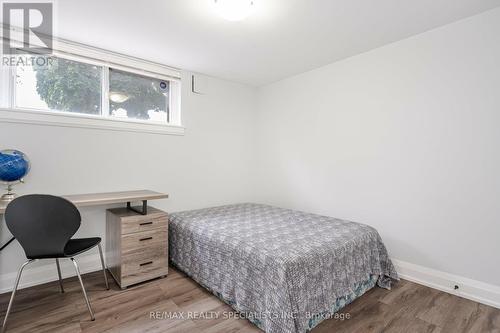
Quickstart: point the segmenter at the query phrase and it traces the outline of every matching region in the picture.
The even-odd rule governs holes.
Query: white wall
[[[319,213],[369,224],[378,229],[392,256],[407,262],[500,286],[500,203],[500,8],[261,88],[258,93],[259,103],[257,124],[258,154],[259,201]]]
[[[186,131],[185,136],[177,136],[72,128],[0,123],[0,149],[15,148],[24,152],[31,158],[32,168],[25,185],[16,186],[17,193],[42,193],[63,194],[99,192],[136,189],[150,189],[170,193],[170,199],[150,203],[156,207],[169,211],[175,211],[243,201],[251,201],[252,186],[253,128],[255,105],[255,89],[246,86],[207,77],[206,95],[195,95],[190,93],[190,76],[186,72],[183,77],[182,116]],[[0,253],[0,292],[11,289],[19,265],[26,260],[18,243],[14,242]],[[82,209],[83,222],[77,237],[97,236],[104,237],[105,225],[104,207]],[[44,262],[25,273],[24,285],[56,278],[55,263]],[[85,271],[92,270],[99,266],[97,251],[93,251],[92,256],[81,259]],[[3,242],[11,236],[3,222],[0,227],[0,238]],[[73,268],[67,265],[63,269],[67,275],[73,274]]]
[[[249,87],[209,78],[207,95],[191,95],[187,83],[183,91],[183,118],[187,131],[184,137],[84,129],[0,123],[0,148],[17,148],[27,153],[34,165],[26,183],[16,188],[19,193],[42,193],[65,194],[146,188],[169,193],[171,198],[153,205],[168,211],[172,211],[245,201],[257,201],[314,212],[370,224],[378,228],[393,258],[421,266],[410,266],[417,272],[424,265],[431,276],[435,270],[500,286],[500,267],[497,256],[500,252],[500,176],[499,132],[500,114],[500,8],[262,88],[257,91]],[[0,292],[11,289],[17,267],[25,260],[22,250],[16,242],[0,253]],[[104,207],[82,209],[84,222],[77,236],[104,236]],[[57,278],[54,264],[43,264],[27,271],[25,285]],[[97,253],[82,259],[84,271],[98,268]],[[10,234],[1,223],[0,237],[4,242]],[[65,275],[72,275],[72,267],[64,266]],[[183,82],[190,82],[187,72]]]

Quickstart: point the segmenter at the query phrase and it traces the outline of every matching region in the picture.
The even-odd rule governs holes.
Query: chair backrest
[[[8,228],[13,235],[19,242],[29,259],[43,258],[49,256],[59,256],[64,254],[64,248],[68,241],[76,232],[79,228],[81,223],[81,217],[77,208],[69,201],[63,198],[50,195],[33,194],[19,197],[10,202],[5,211],[5,220]]]

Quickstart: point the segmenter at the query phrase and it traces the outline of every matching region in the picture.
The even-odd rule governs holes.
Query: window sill
[[[104,130],[147,133],[167,135],[184,135],[185,128],[181,126],[141,121],[137,120],[126,120],[105,118],[88,115],[49,112],[18,109],[0,108],[0,122],[9,123],[15,123],[67,127],[84,128]]]

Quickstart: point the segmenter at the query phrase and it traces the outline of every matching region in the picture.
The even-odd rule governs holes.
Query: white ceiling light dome
[[[255,0],[213,0],[214,2],[215,9],[218,15],[229,21],[239,21],[243,20],[252,14],[255,8]]]
[[[124,103],[131,97],[127,95],[127,94],[119,92],[110,92],[109,94],[109,98],[112,102],[117,103]]]

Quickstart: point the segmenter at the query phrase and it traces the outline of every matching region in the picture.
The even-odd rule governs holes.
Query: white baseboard
[[[22,274],[19,286],[19,289],[58,280],[56,264],[54,259],[49,260],[47,259],[26,266]],[[75,256],[81,274],[92,272],[102,269],[99,257],[98,255]],[[10,292],[13,288],[17,274],[17,272],[13,272],[0,275],[0,293]],[[69,259],[60,259],[62,277],[65,278],[76,276],[75,268]]]
[[[398,273],[401,278],[455,295],[481,303],[500,309],[500,286],[498,286],[440,271],[417,265],[395,259],[392,259]],[[455,291],[455,286],[459,287]]]
[[[500,308],[500,286],[489,284],[417,265],[396,259],[392,259],[398,273],[401,278],[436,289],[465,298],[498,308]],[[20,289],[53,281],[58,279],[56,267],[54,260],[42,260],[43,265],[38,265],[33,267],[27,266],[23,273],[20,284]],[[100,260],[98,255],[89,255],[76,258],[82,274],[100,270],[101,268]],[[0,293],[10,292],[14,284],[17,272],[0,275]],[[74,268],[69,260],[64,259],[60,261],[63,278],[71,277],[76,275]],[[454,290],[456,284],[460,289]]]

